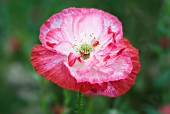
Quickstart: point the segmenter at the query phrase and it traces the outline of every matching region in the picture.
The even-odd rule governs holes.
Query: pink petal
[[[61,42],[53,48],[55,49],[55,50],[63,54],[68,56],[70,52],[74,52],[73,47],[72,49],[72,44],[70,42],[66,41],[63,41]]]
[[[80,35],[83,34],[83,35],[85,34],[89,35],[93,33],[95,37],[100,37],[98,36],[102,33],[104,25],[104,24],[103,20],[102,15],[94,13],[90,13],[88,14],[89,13],[85,14],[83,18],[79,20],[78,25],[78,30]]]
[[[72,25],[73,29],[72,27],[74,35],[77,39],[78,33],[77,29],[78,31],[78,25],[77,27],[78,22],[83,16],[83,14],[77,14],[76,16],[75,14]]]
[[[115,48],[114,42],[113,44],[112,42],[108,44],[106,48],[97,52],[98,55],[102,56],[109,55],[111,52],[112,54],[112,52]]]
[[[39,37],[42,44],[45,45],[46,41],[45,42],[46,35],[48,32],[52,30],[60,27],[62,20],[61,21],[62,13],[58,13],[56,14],[55,14],[52,16],[41,26],[40,31],[40,36]]]
[[[111,67],[102,66],[98,68],[99,72],[104,73],[110,75],[112,75],[113,74],[115,70],[116,70],[118,69],[109,68]]]
[[[73,28],[72,30],[73,26],[72,28],[73,18],[74,18],[70,13],[69,18],[68,17],[64,17],[63,20],[62,24],[61,25],[61,31],[63,35],[67,42],[68,41],[72,43],[74,43],[74,39]]]
[[[108,44],[113,43],[114,43],[113,40],[112,35],[108,34],[102,34],[101,33],[99,42],[101,46],[101,50],[105,49],[106,48]]]
[[[113,51],[108,54],[106,54],[107,56],[105,56],[105,58],[103,59],[104,62],[107,62],[106,66],[108,66],[114,64],[115,62],[118,61],[118,60],[122,55],[124,58],[130,58],[129,55],[126,54],[125,53],[128,53],[126,52],[129,49],[125,50],[126,48],[117,49],[116,47]],[[123,52],[125,52],[124,54]],[[128,63],[130,63],[127,61]],[[125,51],[124,51],[125,50]],[[130,60],[129,60],[130,61]]]
[[[75,66],[70,67],[66,62],[65,64],[70,71],[71,75],[76,79],[78,83],[84,82],[88,82],[92,84],[92,83],[96,83],[103,82],[101,78],[100,77],[101,73],[100,73],[96,70],[91,68],[91,70],[88,66],[82,65],[82,63],[77,62],[73,65]],[[105,77],[104,75],[103,78]]]
[[[113,57],[113,59],[109,59],[107,62],[107,65],[106,66],[111,68],[115,70],[114,72],[110,77],[112,81],[123,79],[125,79],[131,72],[133,68],[131,59],[130,58],[130,57],[122,55],[120,57],[116,58],[116,61]]]
[[[50,31],[57,28],[61,28],[62,22],[63,24],[67,22],[63,22],[63,18],[71,16],[70,15],[70,14],[85,13],[89,12],[89,9],[83,8],[68,8],[59,13],[57,13],[53,15],[42,25],[40,29],[40,33],[39,37],[41,42],[44,46],[46,46],[45,43],[46,45],[45,37],[46,39],[46,34]],[[66,36],[66,38],[70,38],[68,37]],[[67,19],[64,20],[67,21]]]
[[[89,11],[89,9],[83,8],[68,8],[62,11],[63,14],[67,14],[67,15],[63,17],[63,20],[61,25],[61,29],[62,33],[65,38],[66,39],[71,42],[73,43],[74,41],[74,37],[77,37],[77,32],[76,34],[77,28],[77,24],[79,20],[83,17],[83,13],[88,13]]]
[[[118,42],[123,37],[122,26],[121,22],[118,20],[118,18],[108,13],[105,12],[103,13],[104,23],[105,26],[103,34],[111,34],[112,36],[113,39],[114,37],[114,41]]]
[[[100,62],[96,59],[95,55],[94,55],[86,61],[81,62],[83,63],[83,66],[82,66],[76,69],[78,70],[76,72],[80,75],[82,75],[91,71],[92,67],[93,67]]]
[[[97,59],[93,52],[91,52],[90,57],[87,61],[84,62],[84,65],[88,66],[88,68],[92,68],[94,66],[99,63],[99,59],[98,61]]]

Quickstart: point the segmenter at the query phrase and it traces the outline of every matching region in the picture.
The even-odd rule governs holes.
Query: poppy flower
[[[123,37],[122,27],[121,23],[118,18],[104,11],[92,8],[67,8],[59,13],[55,14],[51,17],[41,26],[40,31],[40,35],[39,37],[42,44],[35,45],[32,50],[31,59],[32,64],[37,72],[37,73],[42,74],[45,78],[62,87],[71,90],[79,91],[85,94],[98,94],[111,97],[116,97],[127,92],[134,83],[136,78],[136,74],[139,72],[140,68],[139,57],[137,49],[133,47],[127,39]]]

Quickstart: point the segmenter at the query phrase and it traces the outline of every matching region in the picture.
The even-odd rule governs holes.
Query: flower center
[[[85,54],[81,57],[84,59],[88,59],[90,55],[90,51],[92,50],[92,46],[86,43],[82,44],[79,51],[82,55],[83,52]]]

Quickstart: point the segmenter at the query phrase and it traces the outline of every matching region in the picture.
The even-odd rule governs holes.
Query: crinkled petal
[[[65,65],[64,66],[63,62],[66,58],[66,56],[56,52],[51,51],[40,45],[35,45],[33,49],[32,48],[31,60],[32,64],[35,68],[36,71],[40,74],[44,75],[45,78],[52,81],[53,82],[65,88],[73,90],[79,90],[81,86],[81,84],[77,84],[76,80],[72,77],[70,75],[69,71]]]
[[[67,57],[65,56],[64,56],[59,53],[54,52],[47,49],[40,45],[35,45],[32,50],[31,59],[32,64],[35,68],[37,72],[41,74],[45,72],[53,67],[57,64],[58,64]]]
[[[94,12],[99,14],[102,15],[102,16],[104,20],[104,27],[103,34],[107,34],[108,32],[108,28],[110,28],[110,30],[116,34],[115,37],[115,41],[117,42],[122,39],[123,35],[122,29],[122,25],[118,18],[115,16],[109,13],[105,12],[104,11],[92,8],[91,7],[90,12]]]
[[[45,47],[46,45],[46,39],[45,41],[47,33],[52,30],[57,28],[61,28],[60,27],[62,20],[62,13],[58,13],[56,14],[55,14],[52,16],[42,25],[40,29],[40,33],[39,37],[41,42]]]
[[[92,90],[85,93],[86,94],[98,94],[110,97],[116,97],[121,95],[127,92],[131,87],[134,83],[136,78],[136,74],[132,72],[126,79],[124,79],[116,81],[112,81],[107,83],[108,85],[107,84],[107,89],[103,90],[97,89],[92,89]]]
[[[119,42],[123,45],[127,45],[127,46],[126,50],[128,51],[124,51],[124,55],[125,54],[131,57],[132,62],[133,66],[133,72],[137,73],[141,70],[140,69],[139,54],[137,49],[133,47],[130,43],[126,38],[122,38],[121,42]]]
[[[65,64],[70,71],[71,75],[76,79],[78,83],[84,82],[88,82],[92,84],[93,82],[93,84],[95,83],[99,83],[103,82],[103,78],[107,78],[103,75],[103,76],[102,78],[102,74],[93,68],[88,68],[90,67],[80,64],[82,63],[76,62],[71,68],[66,62]]]
[[[90,65],[86,66],[79,63],[74,64],[74,66],[70,67],[68,64],[67,66],[70,71],[71,75],[78,81],[76,82],[87,82],[85,81],[92,83],[90,84],[99,83],[105,82],[118,80],[123,79],[125,79],[130,74],[132,70],[132,66],[131,59],[125,56],[121,56],[112,64],[108,66],[95,66],[95,64],[92,68]]]

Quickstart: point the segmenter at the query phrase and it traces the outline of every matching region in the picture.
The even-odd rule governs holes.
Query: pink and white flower
[[[99,94],[111,97],[116,97],[127,92],[134,83],[136,76],[140,69],[138,50],[133,47],[128,40],[123,37],[122,26],[120,21],[114,16],[101,10],[90,8],[68,8],[59,13],[55,14],[51,17],[44,23],[40,29],[40,40],[43,45],[35,45],[32,50],[31,58],[32,64],[35,68],[38,73],[43,75],[46,79],[50,80],[60,86],[67,89],[79,91],[85,94]]]

